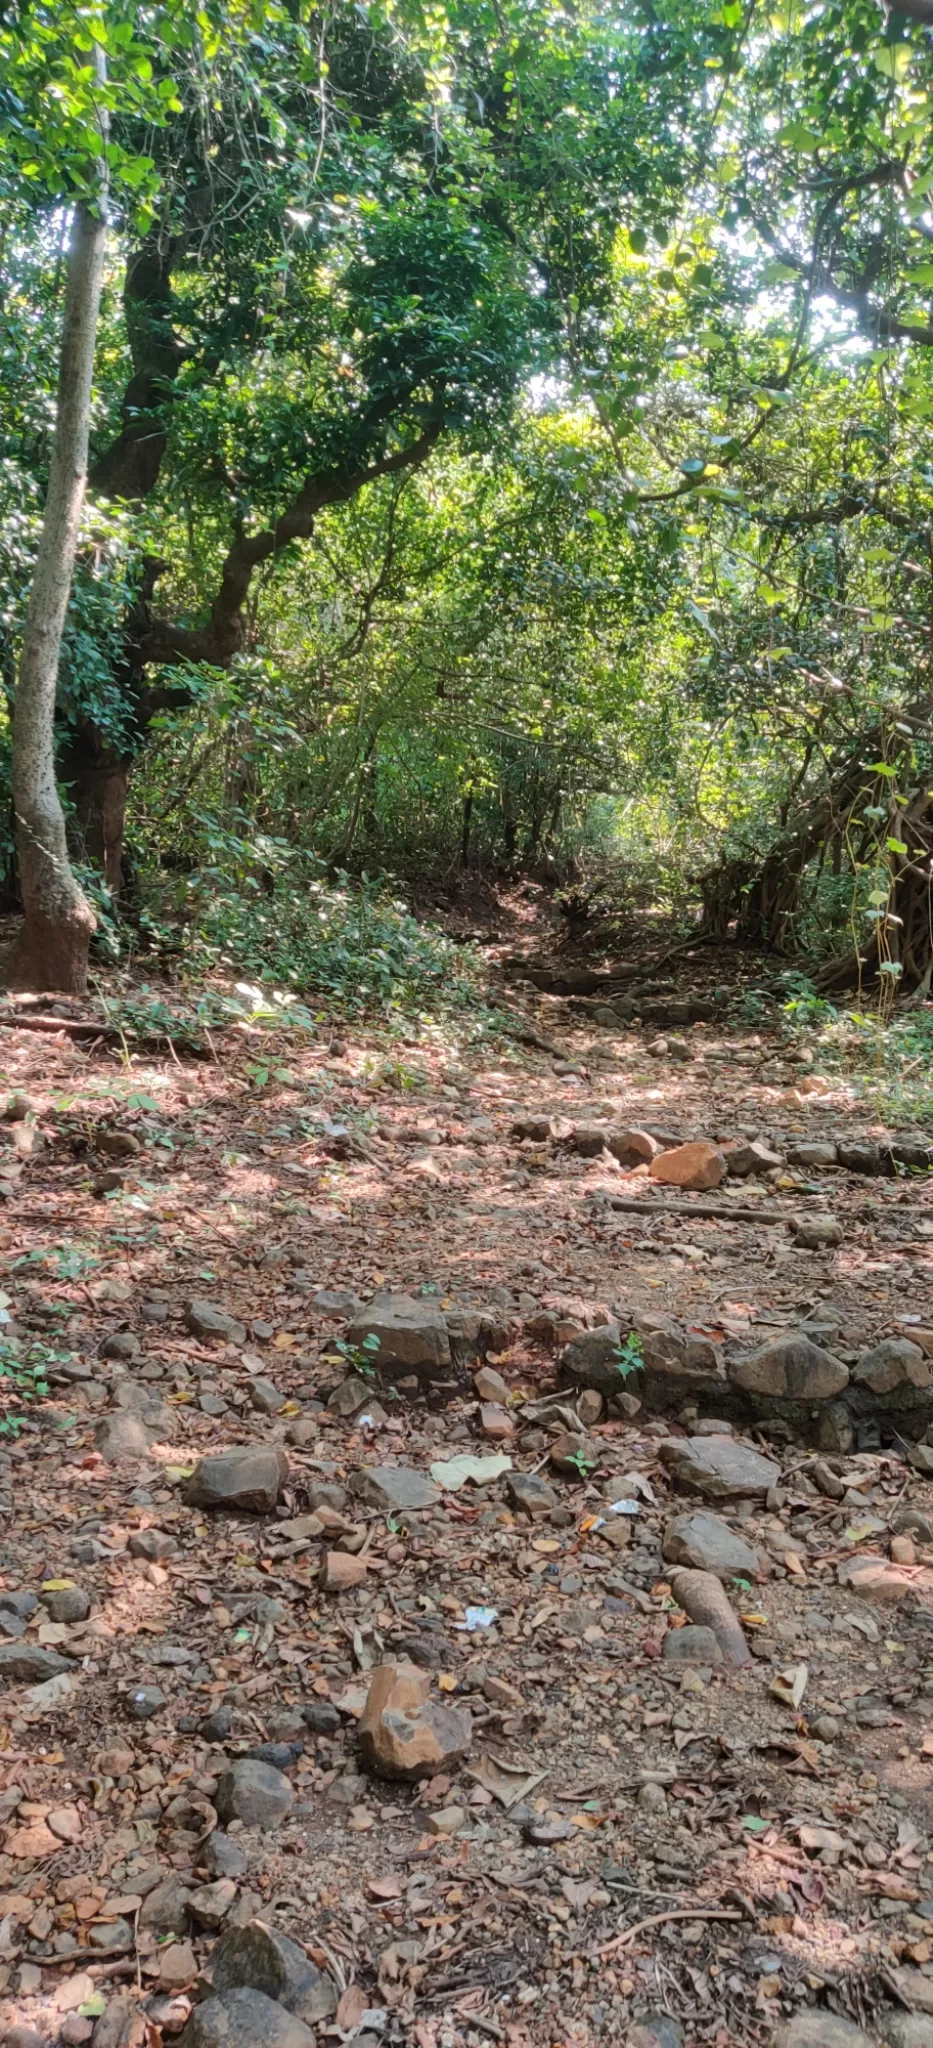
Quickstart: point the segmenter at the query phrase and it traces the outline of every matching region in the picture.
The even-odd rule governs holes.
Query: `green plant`
[[[23,1404],[27,1406],[49,1394],[48,1367],[70,1360],[72,1353],[50,1347],[35,1338],[24,1348],[16,1340],[0,1339],[0,1381],[6,1382],[9,1391]],[[0,1436],[17,1436],[22,1426],[22,1418],[6,1415],[0,1421]]]
[[[354,1345],[343,1339],[336,1339],[334,1348],[352,1372],[367,1380],[375,1382],[379,1378],[375,1355],[380,1351],[381,1341],[377,1333],[371,1332],[362,1341],[361,1345]]]
[[[581,1480],[585,1481],[596,1468],[596,1459],[587,1456],[584,1446],[580,1444],[574,1452],[568,1454],[567,1462],[572,1465],[577,1472]]]
[[[630,1332],[623,1342],[614,1348],[613,1361],[624,1381],[644,1366],[644,1352],[642,1339],[638,1333]]]

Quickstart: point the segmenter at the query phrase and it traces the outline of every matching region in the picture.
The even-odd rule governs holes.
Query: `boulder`
[[[197,1297],[187,1304],[184,1317],[186,1328],[202,1342],[218,1341],[238,1345],[245,1345],[247,1334],[245,1325],[230,1315],[218,1305]]]
[[[806,2008],[778,2027],[772,2037],[771,2048],[874,2048],[871,2038],[853,2022],[830,2011]],[[890,2038],[885,2027],[883,2031],[886,2038]]]
[[[661,1183],[690,1190],[709,1191],[719,1186],[726,1173],[726,1162],[722,1151],[715,1145],[707,1141],[692,1141],[660,1153],[649,1166],[651,1178]]]
[[[183,1497],[189,1505],[204,1507],[224,1507],[257,1514],[270,1513],[274,1510],[282,1487],[288,1476],[288,1460],[283,1450],[261,1447],[243,1447],[204,1457],[183,1487]]]
[[[837,1166],[839,1162],[838,1153],[835,1143],[827,1141],[804,1141],[791,1144],[788,1148],[788,1162],[793,1165],[808,1169],[828,1168]]]
[[[918,1344],[905,1337],[888,1337],[862,1353],[852,1371],[852,1384],[878,1395],[887,1394],[902,1386],[928,1390],[933,1384],[933,1363]]]
[[[417,1469],[400,1466],[364,1467],[351,1474],[350,1487],[354,1495],[368,1505],[391,1512],[421,1510],[437,1504],[441,1497],[441,1492],[428,1475]]]
[[[222,1997],[212,1996],[194,2008],[179,2040],[179,2048],[315,2048],[315,2034],[300,2018],[286,2012],[282,2006],[258,1991],[243,1985]]]
[[[231,1765],[219,1778],[215,1798],[216,1811],[223,1824],[239,1819],[247,1826],[268,1830],[278,1825],[291,1810],[294,1797],[292,1786],[282,1772],[270,1765],[243,1757]]]
[[[819,1401],[833,1399],[844,1391],[849,1381],[848,1369],[830,1353],[797,1332],[786,1332],[756,1351],[729,1363],[727,1373],[730,1384],[741,1391],[757,1395]]]
[[[255,1918],[224,1933],[213,1950],[211,1960],[213,1992],[222,1997],[241,1986],[260,1992],[311,2026],[331,2017],[337,2008],[337,1992],[332,1979],[313,1964],[299,1946],[260,1918]]]
[[[701,1509],[678,1516],[668,1524],[664,1534],[662,1554],[667,1562],[711,1572],[725,1582],[735,1577],[753,1577],[759,1570],[759,1557],[753,1547],[716,1515]]]
[[[433,1380],[450,1372],[451,1352],[446,1319],[436,1304],[417,1300],[406,1294],[381,1293],[377,1295],[354,1315],[346,1330],[346,1341],[353,1347],[362,1347],[368,1337],[377,1337],[380,1343],[368,1353],[379,1372],[394,1377],[416,1376],[420,1379]]]
[[[747,1498],[764,1498],[768,1490],[780,1482],[780,1466],[740,1441],[730,1437],[692,1437],[686,1439],[668,1438],[659,1445],[659,1456],[677,1482],[712,1499]]]
[[[566,1346],[560,1356],[559,1364],[562,1377],[577,1386],[594,1389],[609,1399],[624,1389],[626,1377],[620,1370],[621,1329],[618,1323],[612,1322],[592,1329],[584,1329]]]
[[[384,1663],[373,1670],[364,1711],[358,1724],[359,1749],[365,1764],[379,1776],[414,1782],[460,1762],[469,1749],[472,1732],[470,1716],[464,1711],[442,1705],[431,1697],[431,1676],[411,1664]]]

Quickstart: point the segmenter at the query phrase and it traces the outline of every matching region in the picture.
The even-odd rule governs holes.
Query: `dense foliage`
[[[316,875],[368,872],[439,881],[478,864],[570,881],[614,872],[644,899],[702,903],[711,927],[826,958],[828,978],[928,987],[931,941],[933,569],[933,171],[929,106],[933,53],[922,24],[865,0],[759,10],[748,4],[554,8],[543,0],[373,0],[350,9],[213,0],[200,10],[141,9],[130,27],[90,9],[115,51],[110,110],[117,215],[100,341],[91,493],[60,678],[60,766],[80,860],[101,870],[136,946],[214,928],[219,953],[281,976],[281,943]],[[9,702],[48,455],[67,188],[79,147],[60,108],[64,58],[50,16],[24,8],[0,40],[0,89],[16,135],[3,154],[0,657]],[[41,101],[33,132],[16,109]]]

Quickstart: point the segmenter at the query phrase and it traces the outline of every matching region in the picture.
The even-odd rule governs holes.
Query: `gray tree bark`
[[[95,915],[71,869],[66,845],[65,822],[55,777],[54,716],[61,643],[72,580],[87,478],[90,408],[95,347],[106,241],[106,188],[103,174],[95,210],[82,200],[75,207],[68,258],[65,312],[60,354],[57,413],[46,502],[24,632],[13,713],[13,794],[24,923],[5,973],[8,986],[81,993],[86,987],[89,941],[96,927]]]

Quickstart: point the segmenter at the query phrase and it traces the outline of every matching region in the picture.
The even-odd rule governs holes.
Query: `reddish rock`
[[[387,1663],[373,1669],[365,1708],[358,1724],[359,1747],[364,1763],[379,1776],[412,1781],[430,1777],[460,1760],[468,1750],[472,1732],[469,1713],[442,1705],[431,1697],[431,1675],[411,1665]]]
[[[664,1184],[691,1190],[707,1191],[717,1188],[726,1174],[726,1162],[723,1154],[718,1147],[707,1141],[693,1141],[664,1152],[654,1159],[649,1169],[651,1178]]]

